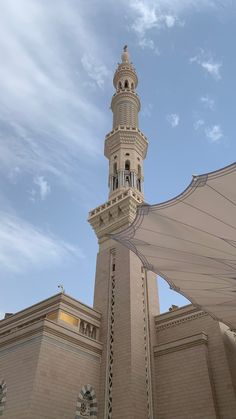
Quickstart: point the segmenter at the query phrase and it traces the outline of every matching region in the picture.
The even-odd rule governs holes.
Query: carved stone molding
[[[180,339],[163,344],[154,347],[154,356],[159,356],[174,352],[193,347],[198,345],[207,344],[208,338],[207,334],[203,332],[197,334]]]
[[[155,321],[156,329],[157,332],[168,328],[177,326],[183,323],[189,322],[208,315],[208,314],[194,307],[195,308],[191,308],[187,311],[185,310],[183,311],[182,309],[171,312],[169,316],[166,315],[166,317],[162,319],[162,315],[158,316],[155,317]]]

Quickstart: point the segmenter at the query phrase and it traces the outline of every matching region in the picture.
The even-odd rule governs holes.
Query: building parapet
[[[1,346],[2,339],[35,324],[48,320],[58,324],[59,325],[72,329],[78,333],[94,340],[99,340],[99,333],[101,316],[99,312],[62,293],[61,293],[17,313],[5,319],[0,321],[0,344]]]
[[[108,138],[112,136],[115,132],[120,131],[128,131],[137,132],[144,138],[147,143],[148,141],[147,137],[142,133],[142,132],[139,128],[135,127],[126,126],[122,125],[120,125],[118,126],[107,134],[105,138],[107,139]]]
[[[136,199],[139,204],[143,203],[143,200],[141,196],[140,197],[138,193],[135,192],[130,189],[126,191],[122,193],[121,193],[112,199],[101,205],[97,207],[89,212],[89,219],[94,216],[102,212],[116,204],[120,201],[124,199],[129,196],[131,196]]]
[[[200,309],[195,307],[191,304],[174,310],[169,312],[158,315],[155,317],[155,321],[156,331],[158,332],[165,329],[172,327],[174,327],[186,322],[191,321],[204,316],[205,316],[209,315]]]

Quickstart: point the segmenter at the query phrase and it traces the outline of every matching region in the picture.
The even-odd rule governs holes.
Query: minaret
[[[127,46],[125,46],[121,57],[123,62],[118,66],[113,79],[113,83],[116,90],[112,98],[111,107],[113,114],[113,130],[107,135],[105,145],[105,155],[109,160],[109,181],[110,193],[109,198],[112,198],[118,194],[130,188],[143,200],[142,186],[143,178],[143,166],[142,162],[146,155],[147,147],[147,140],[138,128],[138,115],[140,108],[140,100],[136,90],[138,79],[134,67],[130,61]]]
[[[112,131],[106,135],[104,155],[109,159],[109,201],[89,212],[89,221],[98,236],[99,250],[97,261],[94,300],[94,308],[102,312],[102,322],[100,336],[103,346],[99,395],[99,419],[144,419],[153,418],[153,402],[152,394],[153,390],[151,372],[152,356],[152,347],[155,340],[154,317],[159,311],[156,281],[156,275],[144,269],[140,260],[135,254],[110,238],[109,234],[121,230],[130,224],[134,219],[137,208],[144,200],[143,189],[143,161],[146,156],[148,141],[139,128],[138,121],[138,115],[140,108],[140,100],[136,90],[138,82],[136,72],[130,60],[126,45],[121,56],[122,61],[116,69],[113,80],[115,91],[111,103],[111,107],[113,114],[113,124]]]

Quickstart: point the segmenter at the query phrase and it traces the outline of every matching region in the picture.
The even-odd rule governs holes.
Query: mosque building
[[[111,238],[111,234],[121,231],[133,222],[137,208],[144,200],[143,186],[144,178],[143,164],[148,148],[148,140],[139,128],[138,116],[140,108],[140,100],[137,93],[138,77],[129,57],[128,50],[125,46],[113,79],[115,92],[112,97],[111,108],[113,115],[112,130],[106,135],[104,153],[109,163],[109,194],[107,202],[90,211],[88,220],[97,235],[99,248],[97,259],[93,308],[62,292],[12,315],[6,315],[4,320],[0,321],[0,415],[5,419],[89,419],[236,419],[236,336],[222,323],[217,322],[208,314],[190,304],[180,308],[173,306],[169,312],[160,314],[156,274],[146,269],[136,254]]]

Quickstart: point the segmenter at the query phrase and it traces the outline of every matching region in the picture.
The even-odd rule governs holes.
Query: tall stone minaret
[[[112,98],[111,107],[113,114],[113,124],[112,131],[107,134],[105,141],[105,155],[109,161],[109,201],[89,212],[89,221],[98,236],[99,250],[97,261],[94,300],[94,308],[102,312],[102,322],[100,334],[100,338],[103,343],[103,349],[99,395],[99,419],[142,419],[153,418],[153,389],[151,373],[152,357],[152,348],[155,338],[154,317],[159,311],[156,281],[156,276],[144,269],[140,260],[136,255],[116,242],[109,238],[109,234],[121,230],[130,224],[135,217],[137,206],[143,202],[143,161],[146,156],[148,141],[139,128],[138,121],[138,115],[140,108],[140,100],[136,90],[138,80],[135,69],[130,61],[128,50],[126,45],[121,57],[122,61],[116,69],[113,80],[115,92]]]

